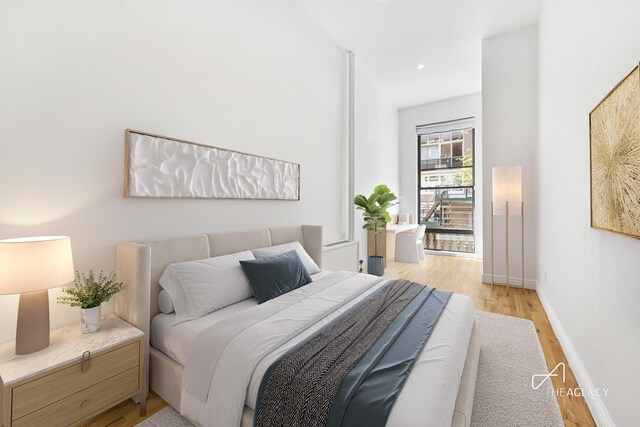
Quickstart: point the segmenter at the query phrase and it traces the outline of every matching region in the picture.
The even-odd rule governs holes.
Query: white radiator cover
[[[358,272],[359,268],[358,262],[359,248],[359,243],[355,241],[350,241],[344,240],[341,241],[325,244],[323,248],[323,270],[332,271],[347,271]]]

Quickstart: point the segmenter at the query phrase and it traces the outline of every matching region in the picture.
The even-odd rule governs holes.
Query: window
[[[419,186],[418,191],[419,223],[427,226],[424,241],[425,249],[445,251],[475,253],[474,218],[474,133],[473,119],[464,119],[459,121],[418,127],[418,166]]]

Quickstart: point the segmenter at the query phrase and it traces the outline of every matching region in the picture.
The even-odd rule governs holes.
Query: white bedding
[[[174,326],[175,313],[167,314],[160,313],[152,319],[150,333],[150,340],[151,346],[162,352],[182,365],[186,364],[188,351],[194,339],[200,332],[226,318],[241,311],[257,306],[257,303],[254,298],[250,298],[215,311],[196,320],[184,322]],[[321,271],[310,276],[313,281],[318,280],[332,273],[328,271]]]
[[[402,393],[396,402],[393,411],[395,412],[402,397],[409,398],[408,405],[417,404],[414,400],[426,403],[434,409],[452,407],[446,425],[450,425],[455,401],[458,391],[459,380],[463,369],[473,324],[474,311],[470,298],[457,294],[453,294],[414,368],[414,372],[419,369],[432,381],[438,384],[442,384],[442,388],[434,387],[424,387],[420,397],[414,396],[409,397]],[[376,286],[360,297],[342,307],[316,324],[287,344],[265,357],[257,366],[252,376],[247,393],[245,405],[254,410],[261,381],[264,374],[270,365],[288,350],[346,311],[367,295],[380,287]],[[453,381],[447,381],[448,378],[458,378],[457,382]],[[399,425],[409,426],[416,424],[408,423]],[[408,383],[412,380],[413,375],[409,377]],[[397,414],[403,416],[411,414]]]
[[[242,410],[242,403],[254,410],[258,391],[264,372],[279,356],[384,284],[365,275],[343,276],[341,287],[328,288],[299,302],[284,305],[287,309],[243,330],[223,348],[210,348],[222,354],[215,365],[213,379],[207,400],[186,391],[183,383],[181,413],[202,425],[213,426],[239,426],[239,414]],[[386,427],[439,426],[450,427],[473,324],[474,312],[470,298],[454,294],[396,401]],[[196,336],[211,326],[239,313],[246,312],[239,317],[251,316],[253,311],[245,311],[257,306],[253,300],[246,300],[194,321],[175,326],[161,315],[155,317],[152,327],[152,344],[185,366],[185,382],[194,380],[194,372],[203,373],[212,366],[188,352],[193,349]],[[284,345],[277,344],[264,332],[278,329],[277,335],[291,323],[297,323],[299,318],[316,311],[322,316],[294,334]],[[324,315],[318,307],[330,307],[348,299],[349,303]],[[292,302],[297,290],[286,294]],[[323,282],[329,282],[333,279],[325,273]]]
[[[202,331],[235,313],[257,306],[257,303],[254,298],[250,298],[223,308],[195,320],[180,323],[174,326],[175,313],[167,314],[160,313],[154,317],[151,323],[150,336],[150,340],[151,346],[162,352],[177,362],[184,366],[186,364],[188,351],[195,337]]]

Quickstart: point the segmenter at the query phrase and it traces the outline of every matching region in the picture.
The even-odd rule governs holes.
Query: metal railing
[[[420,164],[420,168],[422,171],[427,170],[454,168],[463,167],[463,156],[454,156],[454,157],[431,159],[421,159]]]

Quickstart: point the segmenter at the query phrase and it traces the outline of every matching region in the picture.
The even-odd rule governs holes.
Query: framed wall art
[[[629,74],[622,79],[590,113],[590,158],[591,200],[591,227],[629,236],[640,239],[640,70],[637,65]]]
[[[271,200],[300,200],[300,164],[230,150],[128,129],[125,133],[125,171],[124,196],[134,198],[174,198],[217,199]]]

